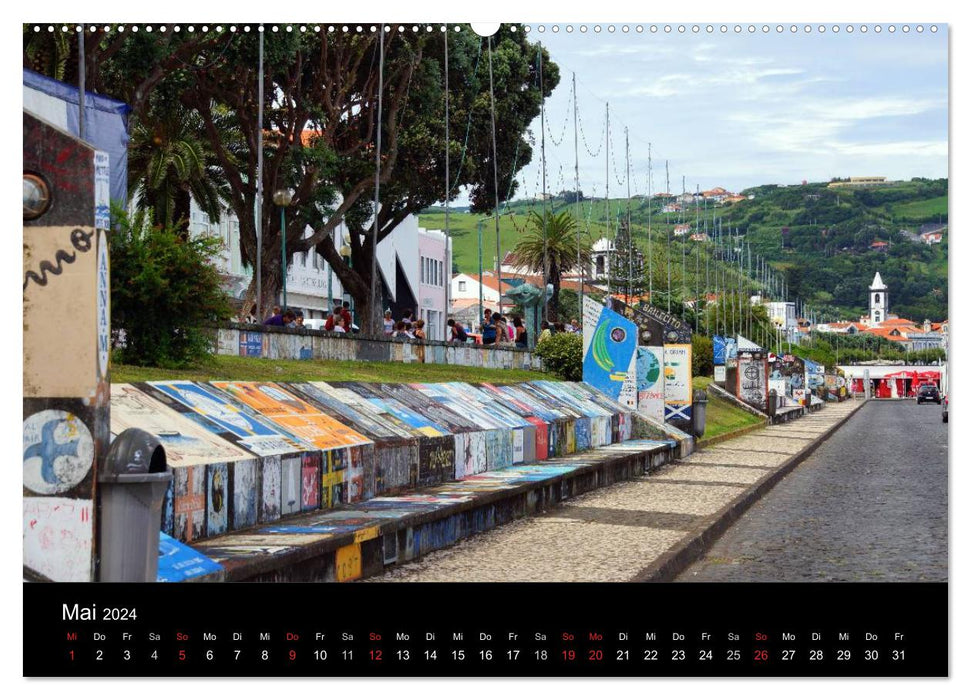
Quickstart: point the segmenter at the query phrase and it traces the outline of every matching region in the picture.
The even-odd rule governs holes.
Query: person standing
[[[339,312],[344,321],[345,332],[351,332],[353,324],[353,321],[350,309],[350,302],[344,301]]]
[[[495,322],[497,315],[487,315],[484,320],[482,328],[482,332],[481,336],[483,345],[492,345],[496,343],[497,333]]]
[[[426,333],[424,329],[425,323],[424,319],[419,319],[414,322],[414,329],[413,334],[414,338],[423,341],[426,339]]]
[[[383,327],[384,333],[386,336],[390,336],[394,333],[395,327],[395,323],[392,317],[392,312],[389,308],[384,312]]]

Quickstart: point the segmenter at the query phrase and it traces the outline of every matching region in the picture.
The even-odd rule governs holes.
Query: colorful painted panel
[[[243,331],[239,331],[239,338],[238,355],[244,357],[267,357],[269,354],[269,336],[261,332]]]
[[[637,348],[637,373],[638,411],[658,421],[664,421],[664,409],[665,399],[663,365],[664,355],[664,348],[660,346],[646,347],[642,346]]]
[[[260,382],[214,382],[213,386],[232,395],[238,400],[265,416],[287,431],[320,449],[327,449],[369,443],[368,438],[340,423],[311,404],[286,391],[276,384]]]
[[[165,450],[167,462],[171,467],[202,465],[213,463],[249,459],[252,454],[220,438],[188,418],[129,384],[111,384],[111,432],[116,435],[129,428],[139,428],[156,436]]]
[[[619,314],[599,304],[589,297],[584,297],[583,320],[584,338],[583,380],[612,398],[632,407],[636,407],[635,370],[635,351],[637,344],[637,326]]]
[[[664,367],[665,421],[680,420],[691,421],[692,383],[691,358],[692,345],[688,344],[673,344],[664,346]]]
[[[348,425],[358,432],[375,441],[407,438],[412,437],[411,432],[400,428],[398,422],[387,420],[385,416],[374,410],[371,404],[355,405],[342,399],[348,394],[352,397],[351,401],[361,398],[346,390],[336,390],[321,382],[288,384],[291,391],[295,390],[319,406],[326,413],[337,420]],[[346,395],[338,399],[338,394]]]
[[[239,405],[229,397],[206,386],[184,381],[154,382],[137,385],[140,389],[200,423],[205,428],[236,444],[260,456],[278,455],[308,450],[308,446],[245,406]]]
[[[281,515],[289,515],[299,512],[301,509],[302,459],[299,455],[281,458]]]
[[[306,453],[302,455],[301,470],[301,510],[305,511],[318,509],[320,505],[320,499],[321,453]]]
[[[156,582],[177,582],[217,573],[222,570],[222,566],[198,552],[163,533],[160,533],[158,568]]]
[[[174,537],[180,541],[189,542],[206,536],[207,498],[206,466],[193,466],[173,469],[174,497]]]

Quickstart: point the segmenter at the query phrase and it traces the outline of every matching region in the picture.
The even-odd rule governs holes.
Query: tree
[[[153,226],[153,212],[141,209],[131,216],[124,210],[116,207],[112,211],[111,254],[111,319],[113,328],[124,330],[124,345],[120,351],[121,360],[127,363],[163,367],[180,367],[202,359],[210,353],[211,343],[204,326],[228,319],[231,313],[228,298],[222,290],[220,276],[210,260],[221,250],[222,241],[215,237],[184,237],[179,229],[171,226]]]
[[[214,157],[205,140],[199,137],[202,125],[198,115],[176,104],[172,109],[162,109],[131,122],[129,149],[128,171],[129,175],[128,189],[134,194],[138,208],[153,211],[156,225],[188,229],[190,213],[190,196],[211,220],[219,221],[222,211],[222,203],[229,195],[221,186],[224,181],[219,168],[213,163]]]
[[[613,295],[624,298],[629,303],[630,297],[640,295],[645,291],[646,272],[644,262],[644,256],[639,247],[634,243],[629,229],[625,220],[620,220],[614,240],[615,251],[612,256],[609,269],[610,275],[609,286]]]
[[[518,261],[532,271],[541,273],[545,270],[547,283],[552,285],[553,290],[549,303],[549,320],[559,320],[559,295],[562,275],[565,271],[579,267],[588,267],[592,260],[591,244],[588,240],[578,239],[576,222],[569,210],[548,214],[544,223],[544,216],[532,209],[529,214],[526,233],[520,238],[513,252]]]
[[[558,70],[543,52],[543,91],[539,90],[539,48],[526,41],[525,31],[505,31],[488,41],[472,33],[405,33],[394,25],[384,36],[384,87],[380,124],[378,114],[380,34],[369,32],[287,31],[259,33],[230,32],[226,26],[210,32],[96,32],[86,36],[85,60],[88,90],[111,94],[130,103],[136,121],[155,108],[160,94],[197,114],[218,170],[228,185],[229,202],[240,222],[241,260],[252,268],[261,260],[262,307],[270,307],[282,282],[282,239],[289,254],[315,249],[327,259],[343,286],[355,299],[365,327],[370,315],[372,216],[376,169],[381,188],[377,243],[406,217],[445,197],[445,150],[451,154],[451,197],[467,186],[475,212],[484,212],[516,190],[515,173],[532,158],[525,131],[559,80]],[[24,62],[52,75],[56,70],[65,81],[77,79],[77,39],[54,40],[25,26]],[[495,90],[498,196],[493,181],[492,128],[488,65],[491,52]],[[294,190],[285,235],[281,236],[279,211],[273,204],[273,191],[285,187]],[[450,140],[444,143],[444,42],[449,41]],[[341,255],[333,233],[341,222],[348,226],[352,266]],[[259,123],[258,36],[264,38],[263,123]],[[262,182],[257,179],[258,139],[264,136]],[[380,164],[374,158],[379,128],[382,142]],[[247,296],[253,299],[258,291],[252,285]]]

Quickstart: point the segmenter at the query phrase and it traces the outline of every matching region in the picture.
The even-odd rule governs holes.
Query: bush
[[[713,341],[709,337],[695,333],[692,337],[692,370],[695,377],[703,376],[708,377],[713,376],[714,368]]]
[[[536,346],[536,354],[542,359],[546,370],[567,381],[582,381],[583,343],[581,334],[565,333],[557,333],[544,340]]]
[[[131,216],[123,210],[115,208],[112,213],[113,219],[110,250],[111,294],[111,320],[113,328],[124,330],[124,345],[117,358],[127,364],[172,368],[184,366],[209,356],[212,348],[205,326],[230,318],[231,309],[228,297],[222,290],[220,276],[210,260],[221,251],[222,240],[212,237],[185,237],[176,227],[153,227],[151,211],[138,211]]]

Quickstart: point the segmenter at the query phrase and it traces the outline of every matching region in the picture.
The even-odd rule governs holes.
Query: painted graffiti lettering
[[[31,279],[39,286],[47,286],[47,272],[55,276],[63,273],[62,263],[73,264],[78,256],[74,253],[59,249],[55,254],[55,260],[56,266],[46,259],[40,263],[40,275],[31,270],[27,272],[23,283],[23,289],[26,290],[28,283]],[[71,233],[71,243],[76,250],[82,253],[88,252],[91,248],[91,240],[95,232],[86,232],[81,229],[74,229]]]

